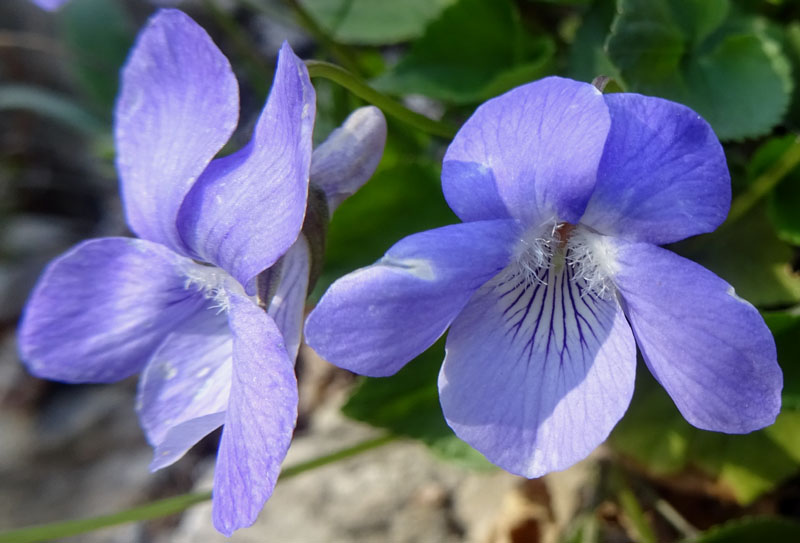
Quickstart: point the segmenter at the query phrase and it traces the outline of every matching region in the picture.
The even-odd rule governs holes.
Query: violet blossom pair
[[[148,439],[155,449],[152,470],[167,467],[212,430],[223,427],[214,477],[213,522],[224,535],[252,524],[273,490],[295,426],[298,400],[294,364],[298,351],[315,239],[313,224],[303,231],[311,178],[318,223],[371,176],[381,156],[386,135],[385,120],[378,109],[360,108],[311,155],[316,96],[304,64],[285,43],[280,51],[272,89],[249,142],[242,150],[214,160],[237,126],[239,109],[238,88],[231,66],[203,29],[179,10],[162,10],[152,17],[140,35],[125,66],[114,119],[117,165],[127,222],[139,238],[104,238],[85,241],[51,263],[40,279],[26,307],[19,332],[21,358],[36,376],[72,383],[110,383],[141,372],[136,408]]]
[[[701,429],[742,434],[771,424],[779,411],[782,380],[773,339],[757,309],[736,295],[731,285],[700,266],[658,246],[716,229],[723,222],[730,206],[730,179],[723,151],[710,126],[689,108],[663,99],[626,93],[603,95],[592,85],[552,76],[512,90],[481,105],[455,136],[443,159],[442,186],[446,201],[463,222],[416,234],[399,241],[376,263],[335,281],[306,320],[306,342],[328,361],[362,375],[390,376],[434,343],[447,329],[446,354],[438,382],[443,413],[456,434],[496,464],[513,473],[532,478],[567,467],[584,458],[605,439],[626,410],[633,394],[637,344],[646,364],[688,422]]]

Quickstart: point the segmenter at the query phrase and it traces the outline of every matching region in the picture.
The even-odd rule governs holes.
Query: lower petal
[[[398,242],[374,265],[358,270],[336,281],[329,289],[309,316],[306,325],[306,341],[321,356],[332,363],[354,372],[371,376],[391,375],[434,343],[444,332],[474,292],[508,263],[513,245],[518,236],[517,223],[511,219],[467,223],[448,226],[412,235]]]
[[[190,448],[207,435],[223,425],[226,416],[226,412],[217,412],[191,419],[170,428],[163,439],[156,447],[153,460],[150,465],[150,470],[155,471],[167,467],[181,458]]]
[[[620,269],[614,279],[624,300],[626,313],[646,363],[653,374],[670,395],[686,420],[698,428],[731,433],[746,433],[771,424],[779,412],[782,374],[777,362],[775,343],[762,317],[752,305],[737,296],[730,285],[703,267],[666,250],[649,244],[618,241],[617,259]]]
[[[84,242],[52,262],[42,275],[27,304],[19,329],[20,356],[34,376],[68,382],[113,382],[139,372],[166,336],[180,323],[205,307],[206,300],[195,291],[186,289],[184,269],[191,261],[156,243],[130,238],[103,238]]]
[[[233,339],[228,326],[226,315],[213,309],[205,309],[189,319],[168,336],[150,360],[140,379],[137,401],[137,409],[141,423],[151,444],[160,448],[171,429],[198,417],[226,411],[230,389],[232,365]],[[185,446],[184,451],[205,435],[204,434]],[[175,450],[174,435],[169,450]],[[161,455],[157,451],[156,460]]]
[[[617,301],[603,299],[583,290],[573,277],[571,268],[567,267],[559,274],[549,270],[541,279],[547,284],[533,283],[502,273],[479,290],[451,326],[446,345],[446,358],[439,377],[440,399],[445,417],[457,435],[505,470],[528,477],[538,477],[550,471],[563,469],[584,458],[605,439],[626,410],[633,393],[636,355],[633,337]]]
[[[272,319],[247,298],[231,295],[229,320],[233,338],[233,371],[230,398],[216,464],[213,497],[213,522],[217,530],[229,537],[237,529],[251,525],[272,493],[279,474],[280,466],[288,450],[297,416],[297,385],[292,362],[289,358],[280,332]]]

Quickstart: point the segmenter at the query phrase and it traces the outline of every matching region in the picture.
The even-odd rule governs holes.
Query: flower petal
[[[228,325],[226,315],[213,309],[205,309],[184,322],[167,337],[149,361],[140,380],[137,401],[137,411],[149,442],[155,446],[161,445],[171,428],[195,418],[226,410],[230,390],[233,341]]]
[[[122,72],[121,90],[115,111],[115,139],[122,194],[129,226],[142,238],[161,243],[185,253],[175,225],[179,207],[194,182],[229,138],[236,125],[238,117],[238,85],[228,62],[205,31],[186,15],[176,10],[162,10],[152,17],[140,35]]]
[[[500,220],[451,225],[412,235],[398,242],[374,265],[358,270],[336,281],[328,290],[308,317],[306,325],[306,342],[328,361],[351,371],[370,376],[390,376],[434,343],[444,332],[475,290],[506,266],[519,231],[516,221]]]
[[[222,267],[254,293],[250,280],[278,260],[298,237],[304,218],[308,188],[315,106],[315,95],[305,66],[285,42],[279,55],[273,86],[249,144],[237,153],[214,161],[188,194],[179,213],[178,226],[182,238],[198,257]]]
[[[671,243],[693,235],[712,231],[723,222],[729,210],[731,197],[730,178],[723,149],[709,124],[688,107],[658,98],[624,93],[605,96],[611,116],[611,126],[593,194],[582,222],[603,233],[636,241],[645,241],[655,244]]]
[[[151,471],[159,470],[172,464],[184,456],[188,450],[203,438],[224,424],[226,415],[224,411],[201,416],[191,419],[170,428],[160,443],[156,446],[153,459],[149,467]]]
[[[528,284],[516,277],[500,274],[476,293],[452,325],[447,339],[445,361],[439,377],[440,399],[445,417],[457,435],[505,470],[528,477],[538,477],[550,471],[563,469],[584,458],[605,439],[626,410],[632,396],[636,362],[635,342],[617,301],[601,299],[583,290],[575,281],[570,266],[561,273],[548,272],[541,278],[549,284]]]
[[[311,259],[308,243],[302,234],[280,261],[280,277],[278,285],[268,308],[268,313],[274,320],[284,339],[289,358],[292,362],[296,360],[302,336],[303,320],[308,287]]]
[[[614,279],[624,301],[626,313],[645,361],[653,374],[667,391],[686,420],[698,428],[731,433],[746,433],[771,424],[780,410],[782,374],[777,362],[775,343],[763,319],[754,307],[736,295],[731,286],[708,270],[667,250],[645,243],[630,243],[619,240],[617,254],[620,269]]]
[[[180,323],[205,307],[207,301],[195,291],[185,289],[184,268],[192,262],[159,244],[133,238],[102,238],[81,243],[51,263],[41,277],[28,302],[20,327],[19,336],[21,357],[33,374],[43,378],[69,382],[112,382],[137,373],[168,334]]]
[[[601,93],[591,85],[557,77],[549,77],[516,88],[481,105],[459,131],[445,154],[442,175],[443,191],[448,204],[462,220],[467,221],[513,217],[528,225],[537,225],[553,219],[576,223],[582,214],[591,194],[610,123],[608,111]]]
[[[233,374],[230,398],[216,465],[213,498],[213,522],[217,530],[228,536],[235,530],[252,524],[272,492],[283,460],[289,447],[297,415],[297,385],[292,362],[288,357],[280,332],[270,317],[248,299],[231,295],[230,326],[234,337]]]
[[[358,109],[351,113],[342,125],[333,131],[324,142],[313,151],[311,166],[311,183],[324,191],[327,197],[329,213],[332,213],[341,202],[354,193],[371,177],[380,162],[385,144],[387,132],[386,122],[381,110],[373,106],[367,106]]]

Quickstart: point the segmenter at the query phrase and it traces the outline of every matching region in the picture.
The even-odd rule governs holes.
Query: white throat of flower
[[[530,285],[548,283],[548,278],[552,278],[566,270],[570,280],[576,283],[583,295],[592,294],[604,299],[612,299],[615,293],[613,278],[618,269],[615,247],[608,238],[591,230],[585,226],[553,221],[547,225],[531,228],[522,235],[512,251],[512,258],[503,275],[502,282],[514,279]]]
[[[212,302],[210,308],[217,309],[218,313],[227,312],[230,308],[230,297],[233,292],[246,297],[244,290],[238,282],[224,270],[214,266],[193,263],[184,270],[185,280],[184,289],[195,289],[201,292],[205,298]]]

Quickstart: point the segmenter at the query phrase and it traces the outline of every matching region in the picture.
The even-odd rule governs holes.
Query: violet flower
[[[203,29],[179,10],[163,10],[154,15],[141,33],[123,71],[121,92],[114,115],[117,164],[128,225],[142,238],[104,238],[85,241],[51,263],[39,281],[25,309],[19,332],[21,357],[35,376],[67,382],[111,383],[142,371],[136,406],[147,437],[155,448],[153,471],[173,463],[204,436],[223,425],[214,479],[213,516],[214,526],[225,535],[253,523],[273,489],[290,442],[297,415],[297,387],[293,364],[300,344],[304,306],[312,263],[313,236],[302,235],[311,169],[315,94],[304,64],[285,43],[279,54],[273,87],[248,145],[231,155],[214,159],[238,124],[238,85],[228,62]],[[358,111],[320,147],[318,182],[331,198],[353,191],[370,176],[380,158],[385,138],[385,120],[374,107]]]
[[[444,157],[442,183],[447,203],[464,222],[409,236],[393,246],[379,262],[335,281],[306,321],[306,340],[322,357],[344,368],[370,376],[392,375],[450,328],[438,384],[444,416],[457,435],[504,469],[530,478],[567,467],[586,456],[605,439],[626,410],[633,393],[637,343],[647,365],[689,423],[702,429],[741,434],[772,424],[779,410],[782,380],[773,339],[758,311],[715,274],[659,246],[715,229],[724,219],[730,206],[730,181],[723,150],[709,125],[689,108],[666,100],[634,94],[602,94],[589,84],[553,77],[522,86],[483,104],[459,131]]]

